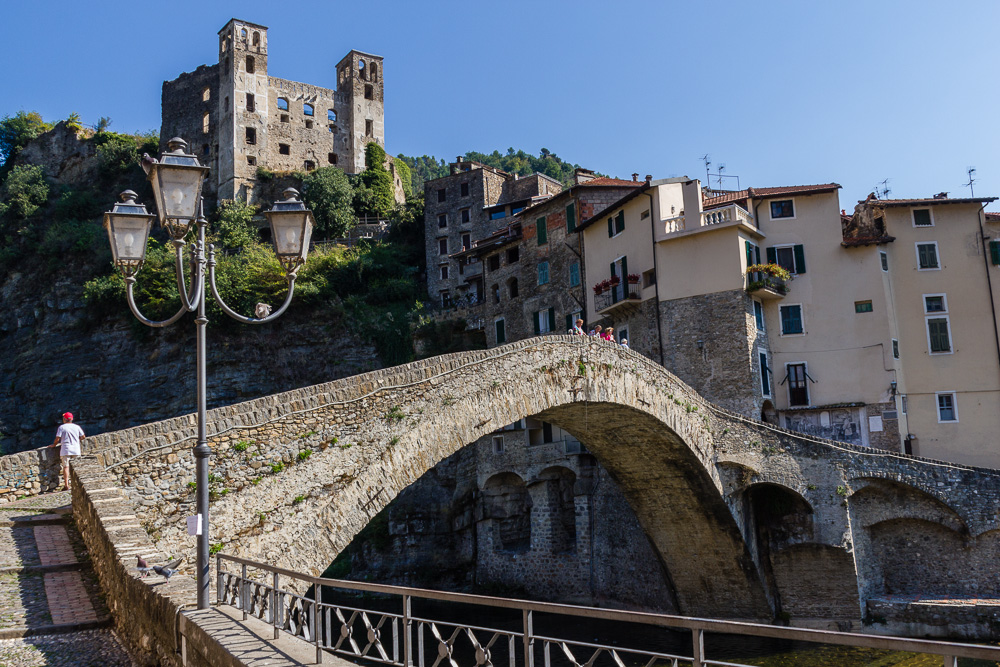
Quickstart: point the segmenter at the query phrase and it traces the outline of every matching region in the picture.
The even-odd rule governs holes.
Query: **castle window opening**
[[[369,84],[365,85],[364,95],[365,99],[369,100],[373,100],[373,86]]]
[[[460,196],[464,197],[469,196],[469,182],[465,182],[460,184]]]
[[[334,153],[329,153],[328,156],[328,163],[332,165],[336,165],[337,163],[337,155]]]
[[[279,154],[286,155],[290,155],[290,146],[287,144],[279,144]]]
[[[519,262],[519,251],[518,247],[514,247],[507,250],[507,264],[513,264]]]
[[[491,271],[495,271],[499,270],[500,266],[500,254],[496,254],[488,257],[488,269]]]
[[[504,435],[499,435],[497,436],[493,436],[493,454],[504,454]]]
[[[328,131],[331,133],[335,133],[336,131],[336,126],[332,124],[328,125]]]
[[[208,112],[203,113],[202,126],[202,131],[205,135],[209,132],[210,124],[210,116]]]
[[[314,162],[310,160],[306,160],[304,163],[304,167],[306,171],[310,171],[315,170],[316,166]]]
[[[241,38],[245,40],[248,34],[246,29],[244,27],[242,30],[241,28],[240,34]]]
[[[439,228],[447,228],[447,214],[442,213],[438,215],[438,224]]]
[[[448,255],[448,243],[447,238],[442,238],[438,240],[439,244],[439,255]]]
[[[280,122],[285,123],[289,123],[290,121],[290,116],[287,114],[281,114],[280,118]]]
[[[509,294],[510,298],[517,298],[519,295],[519,287],[517,277],[511,278],[508,284]]]
[[[366,120],[366,130],[365,132],[367,137],[372,137],[374,133],[374,125],[373,121],[369,119],[370,120]]]
[[[228,44],[228,37],[224,37],[221,42],[221,47],[222,53],[226,53],[227,52]]]
[[[331,109],[328,109],[328,121],[335,122],[336,120],[336,114],[335,110]]]
[[[311,120],[307,120],[306,119],[305,124],[306,129],[312,129],[314,126],[314,122]]]
[[[314,109],[312,105],[304,102],[303,107],[303,111],[304,115],[309,116],[314,116]]]
[[[277,100],[277,108],[282,111],[288,111],[289,107],[288,100],[285,98],[279,97]]]
[[[202,151],[203,149],[203,155],[207,155],[206,156],[210,154],[210,148],[209,144],[203,144]]]
[[[210,99],[211,94],[210,89],[209,87],[205,87],[202,91],[202,100],[205,101],[209,101]]]
[[[446,190],[442,188],[437,190],[437,199],[438,203],[446,201]]]
[[[247,74],[251,74],[255,73],[255,62],[253,56],[248,55],[246,58],[245,66]]]
[[[364,78],[365,72],[365,68],[366,64],[364,60],[363,59],[359,59],[358,64],[358,69],[360,73],[362,78]]]
[[[447,264],[440,265],[440,274],[441,280],[447,280],[449,276],[449,268]]]
[[[255,96],[251,93],[246,93],[246,109],[249,113],[255,111]]]
[[[461,210],[461,222],[464,224],[470,222],[470,208],[465,208]]]
[[[472,246],[471,238],[471,234],[465,232],[462,236],[462,250],[469,250]]]
[[[255,156],[247,156],[247,162],[249,166],[256,166],[257,164],[257,160]]]
[[[495,304],[501,304],[501,298],[500,289],[498,284],[494,284],[492,287],[492,290],[494,297]]]
[[[370,77],[369,77],[372,82],[377,82],[378,69],[378,65],[372,62],[370,70]]]
[[[249,145],[256,145],[256,128],[247,127],[245,132],[246,142]]]
[[[260,44],[260,34],[258,31],[254,31],[252,37],[252,42],[254,46],[259,46]]]

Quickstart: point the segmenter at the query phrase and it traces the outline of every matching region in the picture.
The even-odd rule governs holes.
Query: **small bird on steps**
[[[181,565],[184,559],[178,559],[164,566],[154,566],[152,571],[162,576],[167,580],[174,574],[177,572],[177,568]]]
[[[141,578],[146,578],[153,569],[141,556],[137,556],[137,562],[138,560],[137,568],[140,573]]]

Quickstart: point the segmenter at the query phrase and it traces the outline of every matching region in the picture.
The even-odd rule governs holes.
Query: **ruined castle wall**
[[[181,137],[188,142],[190,152],[196,154],[200,162],[212,169],[204,185],[206,197],[212,198],[218,193],[219,137],[224,100],[220,98],[221,91],[219,64],[199,66],[194,72],[184,73],[172,81],[165,81],[162,86],[161,107],[160,151],[166,150],[166,142],[173,137]]]

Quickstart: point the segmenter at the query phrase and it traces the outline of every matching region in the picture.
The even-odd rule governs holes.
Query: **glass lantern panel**
[[[272,236],[275,242],[276,250],[279,255],[295,256],[301,254],[305,213],[284,213],[271,216]]]
[[[198,203],[203,175],[201,170],[195,169],[172,169],[159,166],[157,170],[158,191],[157,196],[161,218],[184,219],[193,219],[197,216]]]
[[[110,235],[116,261],[125,260],[143,260],[151,221],[147,218],[138,218],[112,215]]]

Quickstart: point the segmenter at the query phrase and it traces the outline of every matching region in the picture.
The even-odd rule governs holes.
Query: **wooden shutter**
[[[575,208],[573,204],[570,204],[566,209],[567,231],[571,232],[576,229]]]
[[[625,218],[623,210],[618,213],[616,221],[616,231],[619,233],[625,230]]]
[[[766,252],[767,262],[771,264],[777,264],[776,249],[773,247],[767,247]]]
[[[996,265],[1000,265],[1000,241],[991,241],[989,245],[992,264],[996,266]]]
[[[796,272],[798,274],[804,274],[806,271],[806,267],[804,257],[804,249],[803,245],[794,245],[793,248],[794,257]]]
[[[533,313],[533,324],[534,334],[537,335],[541,334],[540,327],[540,314],[538,310]]]
[[[615,233],[614,228],[614,219],[610,217],[608,219],[608,234],[609,238],[614,236]]]
[[[752,245],[749,241],[745,241],[745,250],[747,266],[753,265],[753,256]]]
[[[539,217],[536,222],[536,231],[538,246],[547,243],[547,238],[546,217]]]
[[[623,256],[621,262],[621,271],[622,275],[621,277],[622,285],[627,285],[628,270],[627,263],[627,256]],[[627,290],[627,286],[623,290],[623,292]]]

